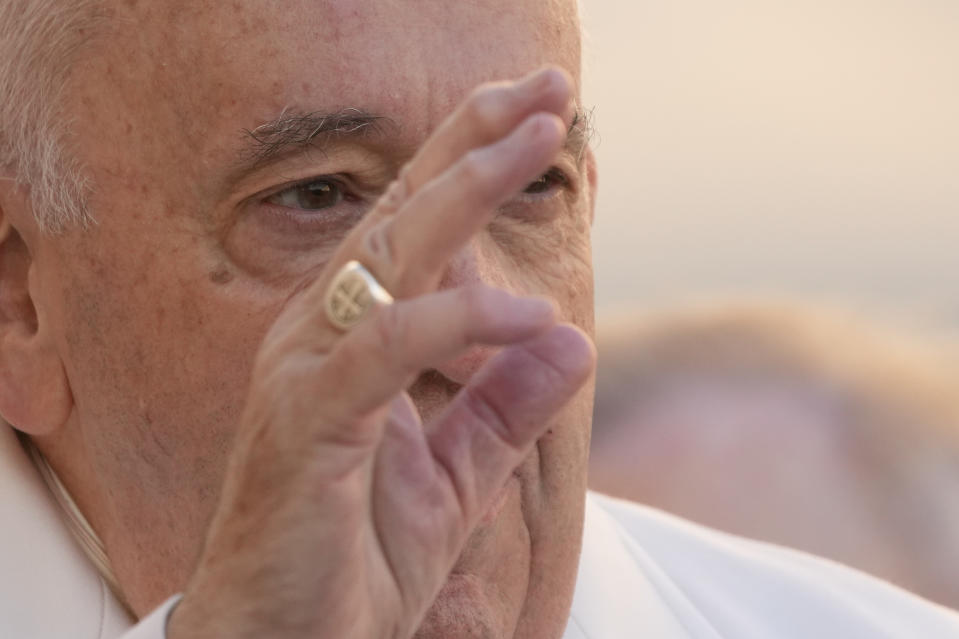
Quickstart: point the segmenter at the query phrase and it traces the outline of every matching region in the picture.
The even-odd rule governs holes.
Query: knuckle
[[[396,262],[398,257],[398,248],[391,221],[387,219],[372,226],[366,233],[364,239],[364,245],[369,256],[377,263],[392,264]]]
[[[397,177],[390,185],[384,194],[380,199],[375,211],[381,216],[390,216],[398,212],[409,198],[413,191],[412,185],[410,164],[406,164],[400,171]]]
[[[505,91],[501,84],[487,83],[475,88],[467,102],[467,114],[472,123],[481,133],[485,138],[495,134],[499,128],[499,124],[502,119]]]
[[[373,331],[376,337],[376,347],[387,357],[394,355],[398,351],[397,346],[406,342],[410,330],[407,314],[403,312],[403,304],[395,303],[378,308],[372,319],[373,325]]]
[[[486,395],[479,387],[468,385],[461,390],[461,400],[466,411],[476,420],[486,426],[493,435],[502,443],[510,447],[514,447],[510,433],[512,429],[505,415]]]
[[[487,324],[496,320],[494,290],[484,284],[476,283],[462,287],[459,291],[460,302],[465,310],[472,323],[477,324]]]
[[[459,177],[469,190],[483,192],[483,188],[488,180],[490,174],[487,159],[487,155],[483,149],[473,149],[463,156],[458,168]]]

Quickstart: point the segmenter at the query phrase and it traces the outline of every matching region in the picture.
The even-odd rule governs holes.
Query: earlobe
[[[35,267],[29,249],[7,213],[16,204],[8,189],[0,197],[0,415],[14,427],[31,435],[43,435],[53,433],[66,422],[72,408],[72,397],[62,362],[46,323],[39,320],[31,285],[31,273]]]

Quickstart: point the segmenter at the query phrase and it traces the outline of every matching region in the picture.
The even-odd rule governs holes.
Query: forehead
[[[285,108],[325,109],[356,107],[391,116],[406,114],[404,125],[431,129],[476,83],[514,77],[547,63],[560,64],[576,74],[579,64],[579,34],[572,0],[490,0],[485,2],[437,0],[296,0],[279,3],[272,0],[235,0],[231,2],[184,2],[180,0],[143,0],[116,7],[115,30],[104,53],[111,75],[122,83],[124,92],[145,94],[147,106],[160,97],[181,126],[192,124],[209,131],[207,121],[229,117],[268,117]]]

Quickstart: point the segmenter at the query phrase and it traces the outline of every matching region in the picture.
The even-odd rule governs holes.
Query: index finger
[[[469,151],[441,175],[428,183],[406,202],[396,216],[385,220],[368,232],[361,253],[372,267],[384,273],[384,285],[400,297],[420,294],[432,290],[439,282],[447,265],[457,252],[482,228],[488,224],[500,206],[545,171],[562,146],[566,130],[563,122],[554,114],[538,113],[528,117],[507,136],[493,144]]]
[[[318,309],[332,276],[346,261],[359,260],[396,298],[417,295],[435,287],[448,260],[486,223],[496,207],[543,171],[562,144],[571,115],[567,113],[572,94],[572,82],[566,72],[553,68],[540,71],[515,84],[487,85],[477,91],[441,125],[402,172],[397,188],[392,188],[346,238],[322,274],[302,296],[309,307]]]
[[[429,139],[409,167],[404,177],[406,189],[410,195],[443,172],[470,150],[490,144],[505,136],[532,114],[538,112],[553,113],[567,121],[572,118],[570,98],[572,93],[573,80],[567,72],[557,67],[546,67],[530,74],[518,82],[493,83],[480,86],[445,120]]]

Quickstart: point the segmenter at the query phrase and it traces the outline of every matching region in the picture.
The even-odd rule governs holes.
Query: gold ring
[[[325,298],[325,308],[327,317],[332,324],[343,331],[348,331],[359,322],[370,308],[377,304],[389,304],[393,302],[393,298],[389,293],[361,263],[352,259],[340,268],[327,290]]]

